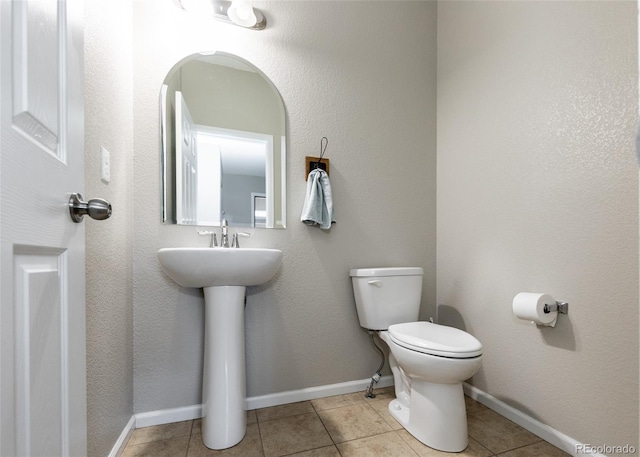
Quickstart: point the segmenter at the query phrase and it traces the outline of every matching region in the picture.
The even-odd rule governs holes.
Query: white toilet
[[[417,322],[421,299],[423,269],[416,267],[404,268],[378,268],[354,269],[350,271],[360,326],[378,332],[382,340],[386,342],[390,350],[390,364],[394,378],[396,397],[389,405],[390,412],[409,433],[428,446],[445,452],[459,452],[465,449],[468,443],[467,421],[462,382],[474,375],[480,366],[482,357],[482,344],[473,336],[461,330],[428,322]]]

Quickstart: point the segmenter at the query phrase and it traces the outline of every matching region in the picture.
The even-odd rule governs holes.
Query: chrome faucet
[[[228,222],[226,219],[222,219],[221,226],[221,232],[222,230],[221,237],[220,246],[224,248],[228,248],[229,246],[228,229]]]

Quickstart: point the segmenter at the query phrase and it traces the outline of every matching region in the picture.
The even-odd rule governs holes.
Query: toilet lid
[[[451,327],[436,324],[428,322],[409,322],[389,326],[388,333],[392,340],[398,344],[412,350],[439,356],[453,358],[470,358],[482,355],[482,344],[473,336],[461,330]]]

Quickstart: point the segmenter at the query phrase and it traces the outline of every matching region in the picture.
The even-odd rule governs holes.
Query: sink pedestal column
[[[217,450],[229,448],[239,443],[244,437],[246,430],[246,413],[245,408],[246,386],[244,312],[245,286],[204,287],[205,305],[205,326],[202,435],[205,446]]]

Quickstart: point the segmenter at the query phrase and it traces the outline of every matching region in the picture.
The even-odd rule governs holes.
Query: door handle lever
[[[74,222],[78,223],[82,222],[84,215],[88,215],[95,220],[103,220],[109,218],[112,213],[112,208],[110,203],[104,199],[98,198],[92,199],[87,202],[82,201],[82,195],[78,193],[74,193],[70,195],[69,204],[69,209],[71,218]]]

